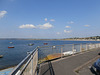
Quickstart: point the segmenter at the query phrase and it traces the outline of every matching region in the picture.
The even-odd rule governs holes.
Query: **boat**
[[[2,56],[4,55],[0,55],[0,58],[4,57]]]
[[[10,43],[12,43],[11,41]]]
[[[72,51],[63,52],[64,56],[69,55],[75,54],[76,53],[76,49],[75,49]]]
[[[10,46],[7,48],[14,48],[14,46]]]
[[[29,46],[33,46],[35,44],[31,43],[29,44],[27,45]]]
[[[53,49],[56,49],[56,46],[52,46]]]
[[[27,55],[29,55],[31,52],[32,51],[27,51]]]
[[[44,43],[44,45],[47,45],[49,43]]]

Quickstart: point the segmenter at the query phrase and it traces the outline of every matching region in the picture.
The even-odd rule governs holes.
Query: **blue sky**
[[[36,39],[41,38],[63,38],[78,37],[82,37],[95,36],[100,35],[100,0],[0,0],[0,38],[38,38]]]

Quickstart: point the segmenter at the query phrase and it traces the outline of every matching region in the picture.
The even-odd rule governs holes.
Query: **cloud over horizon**
[[[64,30],[64,33],[71,33],[73,31],[69,30]]]
[[[72,21],[66,23],[70,24],[74,24],[74,22]]]
[[[8,11],[0,11],[0,18],[3,18],[7,12]]]
[[[90,27],[90,25],[83,25],[86,27]]]
[[[47,18],[43,19],[46,21],[47,21]]]
[[[72,28],[69,26],[65,26],[65,28]]]
[[[26,25],[22,24],[24,25],[19,26],[19,28],[35,28],[37,27],[32,24],[24,24]]]
[[[53,22],[56,20],[52,19],[49,21]]]
[[[55,33],[58,35],[61,33],[59,32]]]
[[[36,26],[41,29],[46,29],[53,28],[53,25],[49,23],[44,23],[46,24]]]

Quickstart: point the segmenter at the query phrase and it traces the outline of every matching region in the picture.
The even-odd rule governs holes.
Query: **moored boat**
[[[7,48],[14,48],[14,46],[10,46]]]
[[[29,46],[33,46],[35,44],[31,43],[29,44],[27,45]]]
[[[49,43],[44,43],[44,45],[47,45]]]
[[[4,57],[2,56],[4,55],[0,55],[0,58]]]
[[[64,56],[69,55],[75,54],[76,53],[76,49],[75,49],[72,51],[63,52]]]
[[[31,51],[27,51],[27,55],[31,53]]]
[[[8,42],[11,43],[13,42]]]

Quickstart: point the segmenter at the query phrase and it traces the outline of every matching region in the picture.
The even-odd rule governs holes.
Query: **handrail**
[[[21,75],[27,66],[30,62],[34,55],[35,55],[36,51],[33,53],[33,56],[32,54],[30,58],[25,65],[20,73],[20,75]]]
[[[37,64],[40,64],[47,60],[46,58],[48,56],[49,59],[50,56],[47,55],[50,55],[51,55],[55,53],[56,54],[58,54],[58,57],[55,58],[57,58],[62,57],[60,58],[67,56],[67,50],[70,51],[68,50],[72,51],[73,54],[77,52],[78,53],[79,52],[83,52],[88,50],[91,49],[100,47],[100,43],[95,43],[92,45],[92,43],[85,43],[87,44],[84,43],[80,44],[68,44],[60,45],[46,46],[36,47],[27,57],[22,60],[23,61],[18,64],[18,66],[8,75],[21,75],[25,74],[28,69],[28,74],[29,72],[30,73],[31,70],[31,74],[29,74],[27,75],[37,75],[32,73],[38,73],[37,72]],[[33,70],[33,65],[35,65],[34,68]],[[93,46],[94,44],[94,47],[91,46]],[[39,57],[38,55],[39,53]],[[61,57],[60,55],[61,53]],[[51,60],[53,58],[50,59]],[[29,69],[27,68],[31,68]],[[72,46],[69,46],[70,45]]]
[[[21,67],[27,61],[30,60],[31,58],[30,58],[32,54],[34,54],[37,51],[37,47],[27,57],[23,59],[22,62],[19,63],[16,67],[9,75],[15,75]],[[30,58],[30,59],[29,58]],[[25,68],[25,67],[24,68]],[[23,70],[24,70],[24,69]]]
[[[64,44],[62,45],[56,45],[44,46],[38,46],[38,48],[42,48],[55,46],[60,46],[69,45],[73,45],[73,44]],[[86,44],[99,44],[97,43],[74,43],[74,46],[75,45]]]

